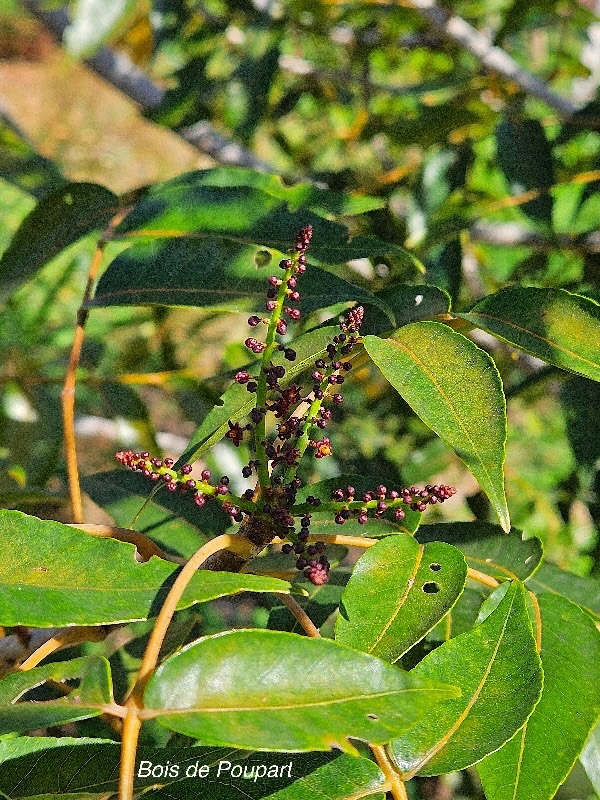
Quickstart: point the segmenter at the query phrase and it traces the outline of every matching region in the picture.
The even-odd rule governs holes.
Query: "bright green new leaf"
[[[366,551],[357,563],[343,595],[335,631],[337,641],[394,663],[411,647],[423,638],[452,607],[463,590],[466,578],[467,566],[463,555],[458,549],[442,542],[431,542],[426,545],[420,544],[408,533],[385,538]]]
[[[459,698],[446,700],[400,738],[394,740],[390,746],[395,760],[405,779],[417,775],[435,775],[460,770],[478,761],[510,739],[527,719],[539,698],[542,684],[542,671],[539,657],[536,651],[525,601],[525,590],[520,582],[500,586],[496,591],[502,598],[496,608],[485,620],[468,632],[446,642],[423,659],[409,674],[421,678],[453,683],[461,687],[462,693]]]
[[[551,800],[570,771],[600,715],[600,635],[590,617],[574,604],[558,595],[542,595],[538,598],[541,616],[541,657],[544,674],[544,685],[540,700],[526,723],[516,735],[500,749],[483,760],[477,767],[488,800]]]
[[[441,523],[421,526],[415,535],[419,542],[444,541],[457,547],[464,553],[469,567],[484,573],[498,580],[513,579],[525,580],[535,572],[540,564],[543,554],[542,542],[535,536],[523,540],[521,531],[513,529],[506,535],[499,526],[479,521],[467,522]]]
[[[327,750],[333,747],[356,754],[350,738],[381,744],[406,730],[444,698],[456,696],[456,688],[431,681],[420,681],[373,657],[350,649],[327,639],[311,639],[284,632],[257,629],[231,631],[204,638],[180,651],[161,665],[151,679],[145,693],[145,705],[150,713],[155,711],[159,722],[171,729],[198,739],[204,744],[217,744],[268,751],[290,750],[294,751]]]
[[[117,211],[119,206],[118,198],[111,192],[99,185],[88,183],[72,183],[61,187],[44,197],[25,218],[0,260],[0,299],[5,299],[28,280],[43,266],[67,247],[91,231],[104,228]]]
[[[144,563],[135,561],[135,546],[112,539],[99,539],[59,522],[40,520],[18,512],[2,510],[0,514],[0,545],[3,555],[0,565],[0,624],[45,627],[65,625],[96,625],[143,619],[156,614],[163,602],[178,567],[155,557]],[[200,570],[196,572],[179,603],[178,608],[244,591],[289,591],[290,584],[275,578]]]
[[[12,673],[0,680],[0,734],[25,731],[57,725],[97,716],[102,713],[102,706],[113,702],[110,666],[106,659],[94,656],[53,663],[25,671]],[[25,693],[49,680],[62,681],[80,678],[80,686],[68,696],[57,700],[32,702],[17,702]]]
[[[556,366],[585,376],[594,380],[600,380],[600,305],[593,300],[561,289],[550,288],[516,287],[505,289],[478,302],[469,312],[455,315],[520,349]]]
[[[366,336],[364,340],[365,349],[384,375],[423,421],[448,445],[452,448],[477,479],[490,500],[504,530],[510,530],[510,521],[504,493],[503,463],[505,454],[506,426],[505,402],[500,376],[490,356],[472,342],[443,324],[434,322],[418,322],[403,327],[390,338],[384,340],[374,336]]]

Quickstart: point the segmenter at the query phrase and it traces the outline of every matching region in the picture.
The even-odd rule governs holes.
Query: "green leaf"
[[[16,186],[23,191],[39,199],[66,182],[57,165],[37,152],[27,140],[23,138],[0,118],[0,177]]]
[[[96,625],[143,619],[156,614],[163,602],[177,569],[174,564],[152,557],[148,562],[140,563],[134,559],[135,546],[112,539],[98,539],[74,528],[52,521],[43,521],[16,511],[0,511],[0,545],[3,555],[0,565],[0,624],[45,627],[65,625]],[[200,570],[194,576],[177,607],[181,608],[243,591],[289,591],[290,585],[275,578]]]
[[[335,630],[336,641],[394,663],[411,647],[423,638],[452,607],[462,592],[466,578],[467,567],[463,554],[456,548],[442,542],[432,542],[426,545],[420,544],[409,534],[389,536],[367,550],[356,564],[343,596]]]
[[[94,656],[54,663],[24,671],[9,674],[0,681],[0,734],[24,731],[57,725],[97,716],[103,712],[101,706],[113,702],[110,666],[106,659]],[[72,680],[76,678],[81,678],[79,689],[74,689],[71,695],[57,700],[29,702],[17,702],[25,693],[49,680],[58,681]]]
[[[555,179],[552,154],[552,150],[547,140],[542,126],[538,120],[530,119],[505,119],[498,125],[496,133],[498,162],[508,182],[512,195],[519,195],[533,189],[548,190],[553,184]],[[553,201],[549,193],[544,193],[521,206],[522,211],[533,219],[550,225],[552,221]]]
[[[220,166],[212,169],[190,173],[173,180],[176,181],[193,179],[196,186],[251,187],[261,190],[279,199],[287,201],[290,211],[294,212],[302,208],[309,209],[322,216],[330,214],[342,216],[356,215],[384,207],[386,203],[382,198],[323,189],[308,183],[296,183],[291,186],[285,185],[279,176],[246,168],[230,166]]]
[[[68,52],[76,58],[84,59],[94,54],[113,35],[125,24],[127,20],[135,11],[137,5],[136,0],[77,0],[72,11],[70,23],[64,31],[64,44]]]
[[[289,633],[258,629],[230,631],[201,639],[185,648],[162,664],[150,680],[145,693],[145,708],[159,712],[158,721],[171,729],[199,739],[205,744],[219,744],[259,750],[327,750],[333,747],[356,754],[349,737],[381,744],[393,737],[397,729],[405,730],[443,698],[455,695],[456,689],[428,681],[423,683],[379,660],[324,639],[311,639]],[[308,675],[311,681],[305,690]]]
[[[119,743],[101,739],[62,737],[20,736],[22,737],[0,740],[0,791],[14,799],[54,793],[62,797],[72,797],[76,793],[88,790],[93,796],[116,790],[120,750]]]
[[[580,756],[580,760],[585,771],[596,793],[600,796],[600,723],[598,723],[590,735],[585,747]]]
[[[285,254],[293,246],[297,233],[304,225],[312,224],[314,233],[309,252],[312,258],[327,264],[340,264],[352,259],[388,255],[413,265],[412,259],[403,248],[371,236],[358,236],[352,239],[347,228],[342,224],[330,221],[305,208],[291,213],[286,202],[270,194],[248,186],[218,186],[202,185],[202,175],[192,172],[151,188],[116,230],[116,238],[141,239],[184,237],[209,237],[232,242],[261,245]]]
[[[213,238],[185,238],[134,245],[116,257],[101,277],[94,298],[87,304],[91,307],[155,304],[177,306],[197,306],[229,311],[264,313],[267,286],[264,274],[258,272],[255,263],[257,248],[219,239]],[[339,302],[355,301],[383,306],[373,294],[311,264],[308,276],[299,280],[300,299],[298,307],[304,315]]]
[[[480,301],[467,313],[455,315],[495,336],[553,365],[585,376],[594,380],[600,380],[600,351],[598,345],[600,338],[600,305],[593,300],[564,290],[528,287],[518,287],[505,289]]]
[[[490,500],[504,530],[508,532],[510,524],[504,491],[503,465],[505,456],[506,424],[505,402],[500,376],[490,356],[472,342],[443,324],[434,322],[421,322],[406,325],[386,341],[370,335],[364,338],[365,349],[383,374],[423,421],[448,445],[452,448],[477,479]]]
[[[600,456],[600,427],[596,424],[597,418],[597,410],[600,406],[600,385],[596,382],[574,376],[562,384],[560,395],[561,404],[564,412],[568,438],[575,457],[579,465],[593,469]]]
[[[24,220],[0,260],[0,300],[8,298],[17,288],[25,283],[44,265],[64,249],[91,231],[105,227],[118,209],[118,198],[113,193],[99,185],[88,183],[70,183],[54,191],[42,199]]]
[[[551,593],[562,596],[572,601],[594,617],[600,620],[600,581],[594,578],[578,576],[545,561],[531,578],[527,578],[527,587],[536,594]]]
[[[237,421],[249,414],[256,404],[256,394],[248,392],[245,386],[233,383],[220,398],[221,404],[214,407],[207,415],[192,437],[185,451],[177,462],[178,466],[186,462],[190,463],[198,458],[224,436],[228,429],[228,420]],[[340,330],[337,326],[327,326],[309,332],[293,341],[293,347],[296,352],[296,361],[288,362],[280,351],[273,356],[272,362],[276,366],[285,366],[286,374],[279,384],[285,386],[305,370],[314,367],[314,360],[326,354],[326,347]],[[257,374],[260,361],[248,370],[253,374]]]
[[[443,523],[421,526],[416,535],[418,542],[444,541],[457,547],[464,553],[469,567],[484,573],[498,580],[513,579],[524,580],[533,574],[540,564],[543,554],[542,542],[535,536],[523,540],[521,531],[513,529],[506,535],[499,526],[479,521],[469,522]]]
[[[378,310],[372,307],[366,307],[361,330],[361,335],[379,334],[396,329],[413,322],[430,317],[448,313],[450,309],[451,302],[449,294],[438,287],[425,284],[415,286],[407,284],[396,284],[379,291],[375,295],[392,311],[394,324],[390,324],[387,318],[382,316]]]
[[[541,657],[544,675],[544,684],[540,701],[522,729],[498,751],[485,758],[477,767],[488,800],[551,800],[569,773],[600,714],[600,635],[591,619],[574,604],[564,598],[553,595],[540,595],[539,600],[541,619]]]
[[[418,775],[437,775],[462,769],[480,760],[508,740],[525,722],[539,698],[542,684],[542,672],[539,657],[536,652],[525,601],[525,593],[522,583],[502,584],[494,594],[503,597],[493,612],[471,631],[446,642],[423,659],[409,674],[420,678],[450,682],[460,686],[462,693],[459,698],[445,701],[404,735],[390,743],[391,751],[404,779]]]

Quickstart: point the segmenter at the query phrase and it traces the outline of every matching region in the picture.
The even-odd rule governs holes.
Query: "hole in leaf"
[[[434,582],[426,582],[422,587],[423,592],[429,594],[434,594],[439,592],[440,588],[438,584]]]
[[[435,562],[429,565],[430,570],[436,572],[441,570],[441,566],[439,563],[435,563]]]
[[[377,721],[379,720],[379,716],[375,714],[370,714],[372,713],[368,714],[367,715],[367,719],[375,721]]]

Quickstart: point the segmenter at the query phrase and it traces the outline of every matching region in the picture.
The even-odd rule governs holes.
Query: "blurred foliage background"
[[[339,269],[346,278],[375,292],[401,281],[440,285],[451,295],[454,308],[465,310],[479,298],[511,284],[566,288],[600,301],[600,17],[595,0],[448,0],[444,9],[427,0],[375,0],[371,2],[284,0],[78,0],[67,5],[3,0],[0,7],[0,244],[2,251],[26,214],[43,195],[70,180],[95,182],[121,194],[193,169],[237,163],[336,190],[380,197],[382,208],[344,220],[353,232],[371,233],[409,249],[426,269],[362,259]],[[99,309],[90,315],[77,393],[79,451],[83,475],[112,468],[114,450],[130,446],[177,455],[226,384],[226,373],[244,363],[245,317],[195,309]],[[481,333],[476,342],[492,354],[502,375],[508,400],[507,491],[513,525],[544,540],[548,559],[580,575],[600,576],[600,436],[598,425],[600,390],[592,381],[557,371]],[[92,235],[60,255],[2,304],[0,332],[0,506],[68,519],[59,404],[61,387],[93,245]],[[438,512],[454,519],[488,519],[487,501],[455,456],[415,416],[375,369],[363,368],[349,384],[339,424],[332,429],[336,458],[317,462],[315,478],[350,472],[377,473],[392,483],[444,482],[459,486],[458,499]],[[220,472],[238,472],[244,455],[220,443],[205,461]],[[586,797],[586,791],[566,785],[560,797]],[[88,501],[90,522],[107,518]]]

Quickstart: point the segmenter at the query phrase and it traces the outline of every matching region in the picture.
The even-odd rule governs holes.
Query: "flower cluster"
[[[360,525],[367,523],[369,512],[376,518],[380,518],[388,511],[392,513],[395,520],[400,523],[406,516],[405,507],[413,511],[422,512],[426,510],[428,506],[443,502],[453,496],[456,492],[456,488],[445,485],[426,485],[423,490],[416,487],[404,488],[399,490],[389,489],[385,486],[380,484],[375,489],[365,492],[360,499],[356,497],[356,491],[354,487],[350,486],[333,490],[331,498],[335,506],[335,522],[341,525],[351,518],[355,518]]]
[[[265,342],[251,336],[245,340],[246,347],[261,359],[258,370],[239,369],[234,376],[234,381],[255,396],[255,405],[246,421],[228,420],[225,436],[238,448],[247,438],[251,457],[241,471],[244,478],[256,477],[256,486],[237,497],[230,493],[227,475],[212,485],[210,472],[204,469],[198,478],[191,478],[192,467],[187,463],[175,470],[173,458],[153,458],[146,452],[121,451],[115,456],[123,465],[155,482],[162,481],[168,491],[191,495],[198,506],[203,507],[210,498],[218,502],[234,521],[265,527],[268,542],[280,538],[283,552],[294,556],[296,566],[315,586],[327,582],[330,568],[325,543],[310,534],[311,516],[320,505],[319,513],[331,513],[336,523],[341,525],[351,518],[364,525],[370,516],[378,518],[389,512],[396,521],[402,521],[408,508],[423,512],[428,506],[443,502],[456,492],[452,487],[440,485],[389,490],[382,484],[358,497],[353,486],[336,489],[327,503],[309,495],[304,503],[296,505],[296,496],[301,483],[296,473],[302,457],[309,450],[318,460],[333,454],[331,439],[321,433],[333,418],[333,407],[344,402],[340,389],[352,367],[352,354],[360,341],[360,328],[364,314],[362,306],[350,310],[340,324],[339,331],[309,367],[303,369],[301,382],[290,380],[283,362],[296,362],[297,355],[294,349],[277,338],[287,335],[289,324],[301,319],[299,279],[306,270],[308,249],[313,233],[312,225],[301,229],[288,256],[278,263],[284,276],[271,275],[268,280],[264,316],[253,315],[248,318],[250,328],[267,327]],[[271,415],[273,433],[268,435],[266,420]]]
[[[197,506],[201,508],[206,504],[207,500],[212,498],[218,500],[224,509],[235,522],[242,522],[244,515],[239,505],[239,499],[229,493],[229,487],[230,480],[228,476],[222,476],[216,484],[210,485],[211,475],[210,471],[206,469],[201,472],[199,479],[190,478],[192,467],[189,463],[182,465],[178,471],[174,469],[174,459],[168,457],[163,459],[153,457],[147,452],[136,453],[130,450],[116,452],[115,458],[124,466],[136,473],[140,473],[153,482],[162,482],[168,491],[180,494],[190,493]],[[247,511],[248,506],[244,504]]]

